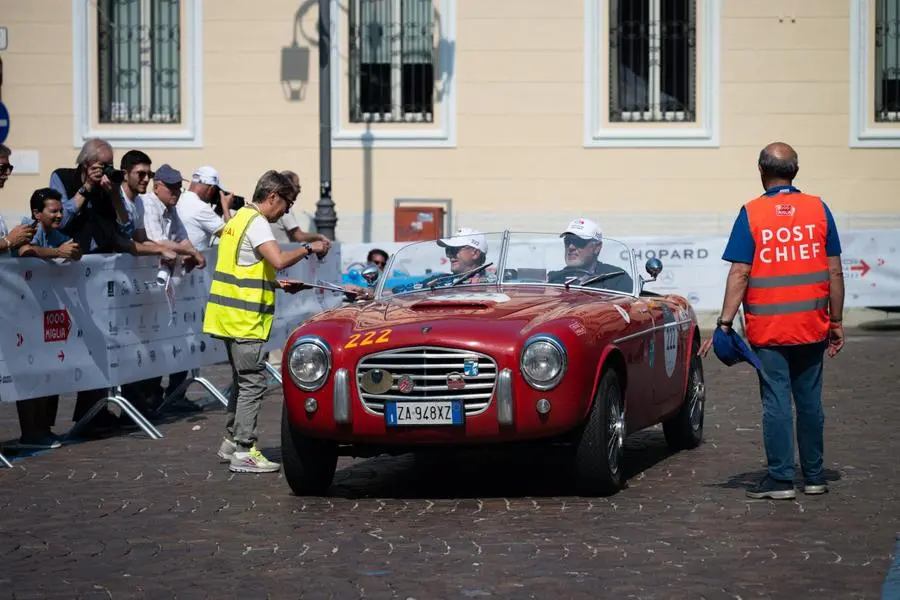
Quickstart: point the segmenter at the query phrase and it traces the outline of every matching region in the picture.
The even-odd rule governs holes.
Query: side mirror
[[[656,279],[663,269],[662,262],[657,258],[651,258],[646,261],[645,268],[647,272],[651,277],[651,279],[646,281],[655,281]]]
[[[503,278],[505,280],[511,280],[518,279],[518,270],[513,268],[504,269]]]
[[[381,273],[377,266],[373,265],[368,265],[360,274],[370,287],[374,287]]]

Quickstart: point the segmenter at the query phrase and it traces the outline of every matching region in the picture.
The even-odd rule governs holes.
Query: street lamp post
[[[331,21],[330,0],[318,0],[319,105],[320,135],[320,198],[316,204],[315,218],[316,230],[331,240],[335,240],[335,230],[337,219],[334,202],[332,198],[331,145],[331,49]]]

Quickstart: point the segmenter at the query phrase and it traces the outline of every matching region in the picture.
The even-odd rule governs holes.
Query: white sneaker
[[[279,470],[281,465],[267,459],[254,445],[249,451],[235,451],[231,456],[229,470],[233,472],[256,473],[264,473],[275,472]]]
[[[237,447],[235,442],[228,438],[223,438],[223,441],[217,453],[217,455],[222,463],[229,463]]]

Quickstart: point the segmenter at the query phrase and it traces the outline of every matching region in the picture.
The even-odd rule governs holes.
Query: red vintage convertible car
[[[623,487],[623,445],[626,435],[662,422],[666,441],[674,449],[694,448],[702,442],[705,396],[702,363],[697,354],[701,339],[695,313],[685,298],[673,295],[662,296],[642,289],[645,283],[655,280],[663,265],[655,258],[646,262],[647,280],[637,276],[633,251],[621,242],[603,238],[599,254],[563,245],[557,235],[506,232],[474,239],[479,254],[460,240],[417,242],[404,247],[391,258],[386,274],[395,266],[428,275],[422,282],[391,288],[383,275],[375,286],[373,299],[323,312],[301,324],[286,342],[282,370],[285,401],[282,428],[283,470],[292,491],[299,495],[324,495],[332,482],[338,455],[360,456],[452,447],[480,447],[521,442],[567,446],[578,487],[584,495],[609,495]]]

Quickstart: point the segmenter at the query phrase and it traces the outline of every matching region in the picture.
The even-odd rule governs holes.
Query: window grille
[[[637,121],[648,122],[696,122],[696,0],[609,0],[610,20],[609,43],[609,118],[611,122]]]
[[[349,9],[350,122],[432,122],[434,110],[434,58],[433,11],[432,0],[350,0]]]
[[[99,122],[140,124],[149,123],[181,123],[181,11],[180,0],[97,0],[98,47]]]

